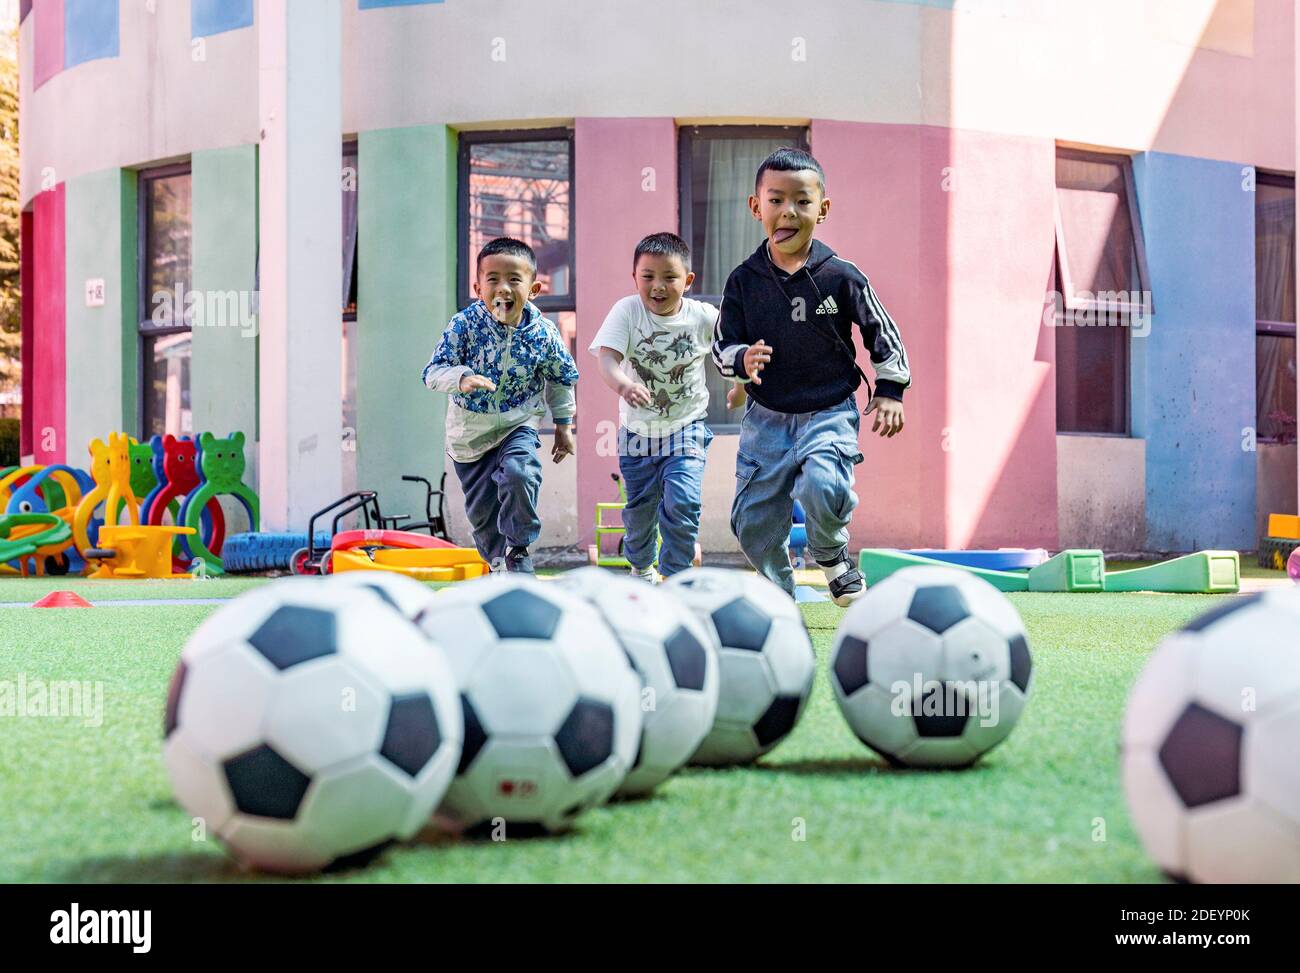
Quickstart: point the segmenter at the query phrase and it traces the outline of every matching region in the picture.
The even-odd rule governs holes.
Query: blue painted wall
[[[68,69],[78,64],[95,59],[117,57],[119,53],[119,0],[65,0],[64,15],[64,45],[65,53],[64,68]]]
[[[1148,336],[1132,335],[1132,434],[1146,439],[1146,545],[1149,550],[1254,549],[1256,456],[1243,448],[1243,429],[1255,424],[1255,345],[1254,194],[1243,188],[1243,165],[1148,152],[1134,158],[1134,173],[1153,293],[1154,314]]]
[[[419,5],[433,3],[442,3],[444,0],[359,0],[359,9],[375,9],[387,7],[414,5]]]
[[[209,36],[250,26],[254,23],[254,0],[191,0],[191,34],[193,38]]]

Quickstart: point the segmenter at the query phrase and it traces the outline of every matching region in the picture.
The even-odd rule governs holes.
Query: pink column
[[[38,88],[51,78],[62,71],[64,66],[64,0],[34,0],[33,7],[34,22],[33,89]]]
[[[63,463],[70,457],[75,465],[83,465],[85,445],[65,444],[66,376],[66,341],[65,184],[61,183],[56,188],[38,194],[34,199],[32,289],[26,296],[32,304],[31,400],[24,400],[24,410],[30,410],[32,449],[37,464]]]
[[[609,475],[618,471],[617,457],[607,447],[617,426],[618,398],[600,379],[595,359],[586,350],[613,303],[633,292],[632,259],[636,243],[648,233],[678,229],[676,127],[669,118],[578,118],[575,124],[575,178],[574,201],[578,365],[582,377],[577,390],[578,439],[577,514],[581,544],[594,543],[594,504],[618,497]]]
[[[886,441],[870,433],[870,419],[863,416],[862,449],[866,461],[858,468],[856,489],[860,499],[851,527],[851,551],[864,546],[942,546],[946,535],[943,433],[947,417],[947,349],[945,341],[946,267],[946,203],[938,182],[947,130],[913,126],[812,121],[811,150],[826,171],[831,210],[819,236],[842,257],[858,265],[899,327],[911,365],[914,386],[905,394],[906,426],[903,435]],[[855,340],[865,372],[873,376],[868,357]],[[859,391],[860,406],[866,406],[865,390]]]
[[[20,456],[30,456],[33,450],[33,438],[32,431],[33,377],[34,320],[32,295],[34,291],[33,273],[34,255],[33,213],[29,210],[22,212],[21,223],[20,284],[23,297],[21,304],[21,395]]]
[[[862,270],[900,327],[912,367],[913,387],[905,396],[907,427],[901,438],[880,440],[863,424],[863,462],[858,475],[859,504],[851,529],[851,546],[956,547],[1057,545],[1057,517],[1053,354],[1040,325],[1042,301],[1052,270],[1054,159],[1052,142],[954,131],[945,128],[813,121],[812,150],[826,170],[832,207],[821,238]],[[865,352],[859,359],[871,375]]]
[[[947,492],[948,546],[957,547],[1021,546],[1055,548],[1058,543],[1054,329],[1042,327],[1043,297],[1051,284],[1054,253],[1055,146],[1052,141],[965,131],[951,131],[950,164],[955,179],[948,197],[948,415]]]

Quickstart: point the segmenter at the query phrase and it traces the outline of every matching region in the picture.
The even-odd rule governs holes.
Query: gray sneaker
[[[506,549],[505,560],[505,572],[512,573],[535,574],[534,568],[530,553],[526,547],[511,547]]]

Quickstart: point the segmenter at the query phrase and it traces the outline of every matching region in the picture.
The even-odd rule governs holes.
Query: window
[[[1129,158],[1058,149],[1056,164],[1056,388],[1058,432],[1127,435],[1129,427],[1129,329],[1152,311],[1141,229]]]
[[[752,217],[748,204],[758,167],[771,152],[784,145],[808,149],[807,129],[786,127],[718,126],[681,128],[679,138],[680,233],[691,247],[693,272],[697,275],[689,296],[720,306],[724,285],[731,271],[755,250],[764,237],[761,224]],[[728,410],[725,399],[730,384],[710,365],[705,369],[709,390],[708,421],[715,430],[736,431],[740,418],[739,410]]]
[[[1294,178],[1258,173],[1256,181],[1256,348],[1257,406],[1256,441],[1288,443],[1296,442],[1296,309],[1295,188]]]
[[[190,397],[191,319],[191,176],[188,164],[143,171],[139,178],[140,301],[141,381],[140,413],[142,438],[146,439],[156,434],[192,435]]]
[[[572,312],[576,309],[572,243],[572,202],[573,168],[572,135],[568,130],[549,130],[533,132],[461,133],[459,153],[459,271],[458,306],[463,308],[472,303],[477,252],[489,241],[499,236],[512,236],[529,244],[536,253],[538,265],[537,278],[544,286],[534,303],[559,325],[557,312]]]

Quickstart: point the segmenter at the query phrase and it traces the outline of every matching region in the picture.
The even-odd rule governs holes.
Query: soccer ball
[[[567,830],[580,812],[609,800],[633,763],[641,730],[640,681],[616,637],[594,606],[555,585],[519,575],[496,575],[459,583],[440,594],[419,625],[445,648],[460,685],[466,740],[457,773],[438,813],[443,822],[465,829],[496,819],[555,832]]]
[[[288,579],[247,593],[215,611],[188,639],[171,682],[164,716],[164,759],[178,802],[224,842],[241,864],[270,871],[303,874],[329,865],[350,866],[365,862],[393,840],[409,838],[425,823],[445,792],[461,754],[462,722],[453,673],[440,648],[374,594],[360,589],[348,590],[304,579]]]
[[[359,570],[355,571],[336,572],[326,576],[324,583],[334,588],[354,589],[358,588],[370,591],[389,604],[407,619],[416,622],[423,613],[429,609],[436,595],[435,590],[405,575],[383,570]]]
[[[711,636],[695,616],[671,597],[645,582],[611,573],[599,567],[587,567],[565,574],[557,583],[593,604],[602,614],[624,646],[643,681],[642,696],[643,730],[633,767],[617,793],[621,796],[644,796],[686,763],[711,729],[717,709],[719,685],[717,653]]]
[[[863,743],[895,764],[922,767],[953,767],[969,765],[1008,736],[1024,708],[1030,687],[1032,663],[1024,626],[1018,612],[1005,595],[979,577],[956,568],[926,566],[903,569],[874,585],[844,613],[833,647],[829,672],[836,702],[853,732]]]
[[[1300,743],[1300,591],[1283,589],[1233,599],[1202,615],[1164,639],[1149,658],[1129,697],[1123,730],[1122,759],[1123,783],[1131,815],[1146,851],[1165,872],[1176,878],[1213,883],[1300,882],[1300,779],[1295,768]]]
[[[693,568],[672,576],[664,586],[696,614],[716,638],[720,665],[719,701],[714,725],[691,760],[693,764],[717,766],[748,763],[775,747],[796,726],[809,696],[815,672],[815,656],[798,607],[788,595],[765,578],[745,572],[714,568]]]

